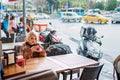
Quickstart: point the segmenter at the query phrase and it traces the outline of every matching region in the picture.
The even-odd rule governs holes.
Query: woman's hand
[[[32,52],[41,52],[42,50],[42,48],[38,45],[36,46],[31,47]]]

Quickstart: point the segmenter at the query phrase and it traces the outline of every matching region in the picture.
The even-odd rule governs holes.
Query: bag
[[[1,22],[0,24],[2,31],[4,27],[4,26],[3,22]]]
[[[17,32],[17,29],[13,27],[12,28],[14,32]]]
[[[69,46],[65,44],[53,44],[55,45],[51,45],[46,49],[47,55],[48,56],[53,56],[57,55],[66,54],[72,53],[72,52]]]

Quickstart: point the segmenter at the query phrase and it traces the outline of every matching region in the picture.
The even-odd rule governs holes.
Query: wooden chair
[[[80,77],[75,79],[72,80],[99,80],[99,76],[102,68],[104,64],[99,64],[101,65],[91,66],[85,67]]]
[[[12,43],[13,41],[13,39],[12,38],[8,38],[2,37],[1,39],[2,43]]]
[[[19,55],[19,53],[21,45],[15,45],[14,48],[15,52],[16,50],[17,55]]]
[[[43,70],[45,71],[41,71],[27,74],[17,76],[6,79],[7,80],[58,80],[57,76],[55,72],[51,70]]]
[[[22,36],[16,36],[15,42],[23,42],[25,38],[25,35],[20,35]]]
[[[116,71],[117,80],[120,80],[120,54],[114,61],[113,65],[114,67],[113,77],[114,79],[115,80],[115,73]]]

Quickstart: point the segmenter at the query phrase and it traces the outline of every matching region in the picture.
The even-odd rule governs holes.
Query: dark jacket
[[[4,72],[3,65],[1,61],[0,63],[0,80],[3,80]]]
[[[3,30],[7,32],[8,32],[8,20],[4,19],[3,22],[3,26],[4,26]]]

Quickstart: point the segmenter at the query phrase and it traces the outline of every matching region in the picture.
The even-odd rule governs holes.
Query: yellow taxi
[[[87,23],[99,23],[99,24],[103,23],[107,23],[108,22],[108,18],[105,17],[99,14],[87,14],[83,16],[83,20]]]
[[[31,18],[32,19],[34,19],[32,20],[38,19],[38,18],[36,14],[30,14]]]

